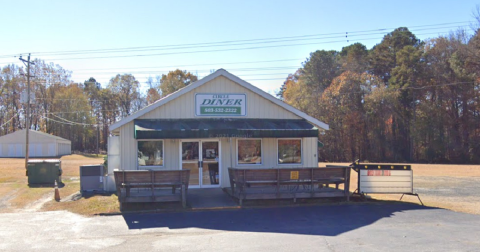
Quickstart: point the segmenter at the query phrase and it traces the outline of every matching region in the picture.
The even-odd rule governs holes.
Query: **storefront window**
[[[248,140],[238,140],[237,142],[238,158],[238,164],[242,165],[245,164],[261,164],[262,162],[261,149],[262,151],[261,140],[259,139],[250,139]]]
[[[138,141],[138,152],[137,150],[138,158],[138,165],[141,166],[163,166],[163,141]]]
[[[302,162],[301,151],[301,140],[299,139],[288,139],[286,140],[278,140],[278,163],[281,164],[298,164]]]

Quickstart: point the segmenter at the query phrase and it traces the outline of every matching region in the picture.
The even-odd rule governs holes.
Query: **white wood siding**
[[[253,118],[276,119],[301,119],[301,118],[269,101],[257,94],[247,89],[224,77],[221,76],[191,91],[176,99],[171,101],[148,113],[138,118],[141,119],[165,119],[196,118],[195,113],[195,93],[239,93],[246,94],[247,115],[235,118]],[[208,118],[208,116],[201,116],[201,118]],[[213,117],[218,118],[218,116],[214,116]]]
[[[180,165],[179,148],[180,140],[178,139],[165,139],[164,142],[164,167],[167,169],[181,169]]]
[[[137,146],[136,141],[134,138],[134,125],[133,120],[120,128],[120,158],[121,162],[120,165],[123,170],[137,170]]]
[[[283,119],[302,119],[291,112],[284,109],[255,93],[222,76],[220,76],[182,96],[165,104],[154,110],[138,118],[141,119],[178,119],[199,118],[195,116],[195,93],[239,93],[246,94],[247,105],[246,103],[247,115],[235,118]],[[228,167],[263,168],[292,167],[317,167],[317,137],[310,138],[302,138],[302,163],[297,165],[278,165],[277,158],[277,138],[262,138],[262,165],[237,165],[237,138],[232,138],[230,143],[228,138],[220,138],[221,158],[221,187],[229,187]],[[122,169],[129,170],[134,170],[138,169],[137,158],[137,141],[134,137],[134,123],[132,121],[119,128],[120,148],[120,165]],[[164,141],[164,169],[180,169],[180,159],[179,155],[180,139],[158,139]],[[201,118],[207,118],[203,115]]]
[[[232,138],[232,159],[230,159],[230,144],[227,139],[222,139],[222,168],[222,176],[221,187],[226,187],[230,186],[228,174],[228,167],[243,168],[249,168],[253,169],[258,168],[268,168],[291,167],[318,167],[317,148],[317,144],[318,138],[314,137],[310,138],[302,138],[302,164],[291,164],[279,165],[277,158],[277,144],[278,138],[262,138],[262,164],[246,165],[237,165],[237,138]]]

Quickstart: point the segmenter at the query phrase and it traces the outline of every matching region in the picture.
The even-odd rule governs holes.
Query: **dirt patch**
[[[0,212],[4,212],[4,211],[8,210],[9,207],[10,209],[10,205],[11,205],[9,201],[14,198],[15,198],[15,193],[16,195],[17,190],[13,190],[3,194],[3,195],[0,199]]]
[[[30,203],[23,208],[23,212],[35,212],[39,210],[48,202],[52,200],[53,200],[53,193],[46,193],[40,198],[31,203]]]

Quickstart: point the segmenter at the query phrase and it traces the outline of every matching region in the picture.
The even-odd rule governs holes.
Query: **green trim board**
[[[219,138],[226,137],[249,138],[283,138],[306,137],[318,137],[318,128],[302,119],[289,120],[269,119],[243,119],[221,118],[214,119],[212,118],[204,119],[138,119],[134,120],[134,135],[135,139],[177,139],[200,138]]]

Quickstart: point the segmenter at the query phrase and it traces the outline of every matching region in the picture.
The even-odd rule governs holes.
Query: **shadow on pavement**
[[[162,213],[128,214],[122,215],[129,229],[144,229],[165,227],[171,229],[194,228],[229,231],[283,233],[334,236],[369,225],[383,218],[388,218],[397,213],[413,210],[422,210],[437,209],[413,204],[398,203],[388,204],[381,204],[339,205],[265,208],[260,208],[233,210],[205,211],[199,212],[192,211],[188,212]]]

